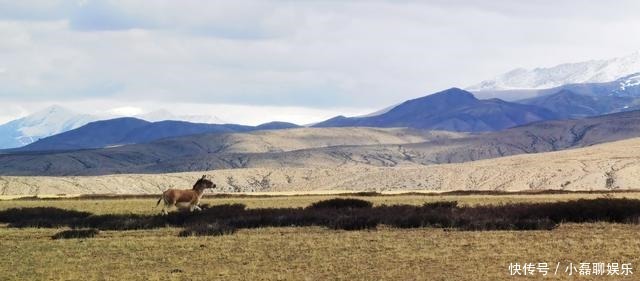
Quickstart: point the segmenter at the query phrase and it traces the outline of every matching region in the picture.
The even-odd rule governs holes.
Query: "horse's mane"
[[[210,180],[203,178],[200,179],[199,178],[193,186],[193,188],[194,188],[204,183],[205,184],[210,184],[214,183]]]

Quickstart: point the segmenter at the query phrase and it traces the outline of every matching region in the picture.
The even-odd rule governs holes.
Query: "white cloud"
[[[199,105],[216,109],[237,108],[221,118],[237,122],[257,122],[274,111],[287,113],[272,119],[301,122],[348,110],[346,114],[361,113],[453,86],[464,87],[517,67],[551,66],[558,63],[621,56],[640,48],[640,24],[638,1],[616,1],[616,5],[599,1],[458,1],[227,1],[121,1],[13,1],[0,0],[0,61],[6,72],[0,74],[0,104],[20,104],[53,102],[63,104],[83,103],[98,107],[98,99],[112,106],[140,106],[145,110],[154,110],[145,105]],[[128,103],[117,105],[121,99]]]
[[[11,121],[20,117],[24,117],[30,113],[30,111],[21,106],[13,104],[3,104],[2,106],[2,110],[0,110],[0,125]]]
[[[137,102],[122,100],[90,99],[92,100],[71,101],[65,102],[63,106],[78,113],[83,113],[100,116],[104,118],[123,116],[135,116],[162,109],[168,111],[177,116],[214,116],[223,120],[238,124],[249,125],[257,125],[273,121],[287,121],[302,125],[325,120],[338,115],[357,116],[375,111],[375,108],[357,108],[347,107],[325,108],[321,109],[295,106],[264,106],[229,104],[213,104],[178,102],[147,101]],[[53,104],[60,104],[53,101],[32,101],[3,104],[4,110],[0,114],[0,125],[16,118],[25,116],[30,113],[38,111]]]
[[[122,116],[133,116],[138,115],[144,112],[141,108],[130,106],[125,106],[123,107],[118,107],[107,110],[107,113],[111,115]]]

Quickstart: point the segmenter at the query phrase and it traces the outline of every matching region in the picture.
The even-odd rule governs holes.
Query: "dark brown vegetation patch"
[[[323,200],[312,204],[307,208],[314,209],[335,209],[356,208],[370,208],[374,205],[371,202],[359,199],[349,198],[334,198],[336,199]]]
[[[404,205],[379,206],[373,207],[370,202],[356,199],[334,199],[315,203],[306,208],[270,208],[248,209],[243,204],[203,205],[201,212],[173,212],[166,216],[125,214],[96,215],[88,213],[54,208],[19,208],[0,211],[0,222],[7,223],[11,227],[69,227],[73,229],[125,230],[148,229],[171,226],[185,228],[181,236],[202,235],[219,235],[232,233],[237,229],[268,227],[289,227],[322,226],[332,229],[354,230],[375,229],[379,224],[399,228],[414,228],[427,227],[472,231],[495,230],[549,230],[564,222],[573,223],[603,222],[637,224],[640,220],[640,200],[625,199],[601,198],[591,200],[583,199],[564,202],[542,203],[526,203],[478,206],[460,206],[454,201],[427,203],[422,206]]]

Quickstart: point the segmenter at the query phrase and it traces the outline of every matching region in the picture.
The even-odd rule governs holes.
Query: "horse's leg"
[[[203,210],[196,204],[192,204],[189,209],[191,213],[192,212],[196,210],[199,211]]]
[[[163,215],[167,215],[168,213],[166,209],[167,209],[167,202],[166,197],[165,199],[163,195],[162,201],[163,205],[161,213]]]
[[[175,202],[172,204],[165,199],[164,206],[163,204],[162,214],[164,215],[168,215],[168,209],[172,206],[170,205],[175,205]]]

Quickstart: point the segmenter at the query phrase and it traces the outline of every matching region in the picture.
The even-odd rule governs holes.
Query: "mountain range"
[[[330,127],[380,127],[384,128],[403,127],[428,130],[438,130],[460,132],[493,132],[541,121],[563,119],[581,118],[640,109],[640,75],[635,74],[607,83],[569,84],[554,88],[538,90],[538,96],[514,102],[510,102],[497,99],[478,99],[472,93],[458,88],[454,88],[404,102],[373,114],[356,117],[339,116],[310,126],[315,128]],[[64,127],[71,130],[46,137],[11,151],[15,152],[87,149],[146,143],[161,139],[199,134],[246,132],[257,130],[272,130],[296,128],[297,125],[284,122],[272,122],[257,126],[248,126],[229,124],[209,124],[170,120],[154,122],[128,117],[96,121],[74,129],[70,126]],[[73,122],[74,127],[92,119],[92,116],[75,115],[59,107],[53,107],[46,114],[40,113],[26,119],[36,124],[46,124],[52,120],[81,120],[84,122]],[[176,117],[167,112],[158,111],[155,117]],[[46,128],[58,128],[61,126],[50,126]]]
[[[48,175],[52,176],[117,174],[126,173],[160,173],[247,168],[277,169],[282,167],[303,168],[369,167],[397,167],[457,163],[515,155],[556,151],[627,139],[640,136],[640,110],[588,118],[544,121],[491,133],[475,134],[396,128],[302,128],[283,130],[222,134],[205,134],[159,140],[154,142],[99,149],[59,152],[17,153],[0,155],[0,175]]]
[[[549,110],[536,105],[528,105],[502,101],[498,99],[478,100],[469,92],[456,88],[452,88],[441,92],[405,102],[386,111],[368,116],[352,118],[338,117],[313,125],[313,127],[352,127],[356,126],[377,127],[405,127],[423,129],[468,132],[496,131],[515,126],[557,118],[556,114]],[[78,115],[59,107],[54,107],[46,114],[39,114],[36,120],[42,124],[56,120],[74,120],[80,116],[84,116],[81,122],[75,122],[70,126],[40,135],[40,139],[32,143],[25,143],[23,147],[12,149],[13,152],[67,150],[101,148],[131,144],[145,143],[165,138],[208,133],[225,133],[296,128],[297,125],[284,122],[272,122],[257,126],[248,126],[229,124],[209,124],[170,120],[154,122],[132,117],[118,118],[85,123],[97,118],[93,116]],[[143,117],[149,119],[156,118],[161,119],[176,117],[167,112],[159,111]],[[63,118],[57,116],[62,114]]]
[[[594,60],[529,70],[517,69],[469,87],[465,90],[454,88],[397,104],[367,115],[352,117],[339,116],[308,126],[323,127],[366,126],[371,127],[405,127],[425,129],[473,132],[489,132],[541,121],[556,119],[580,118],[640,109],[640,51],[627,56],[605,60]],[[43,139],[76,129],[95,121],[107,121],[116,117],[107,114],[99,115],[80,114],[59,106],[51,106],[28,116],[0,125],[0,149],[26,147],[22,150],[63,149],[80,149],[149,142],[161,138],[203,133],[241,132],[264,129],[283,129],[296,127],[291,123],[274,122],[253,128],[248,126],[234,125],[215,116],[203,115],[176,115],[167,110],[162,109],[135,116],[135,118],[157,124],[137,123],[145,128],[139,132],[129,132],[131,123],[122,120],[91,125],[113,127],[115,131],[118,123],[125,127],[94,142],[89,134],[93,134],[91,127],[52,139]],[[42,139],[40,143],[27,146]],[[76,140],[68,140],[72,135]]]

